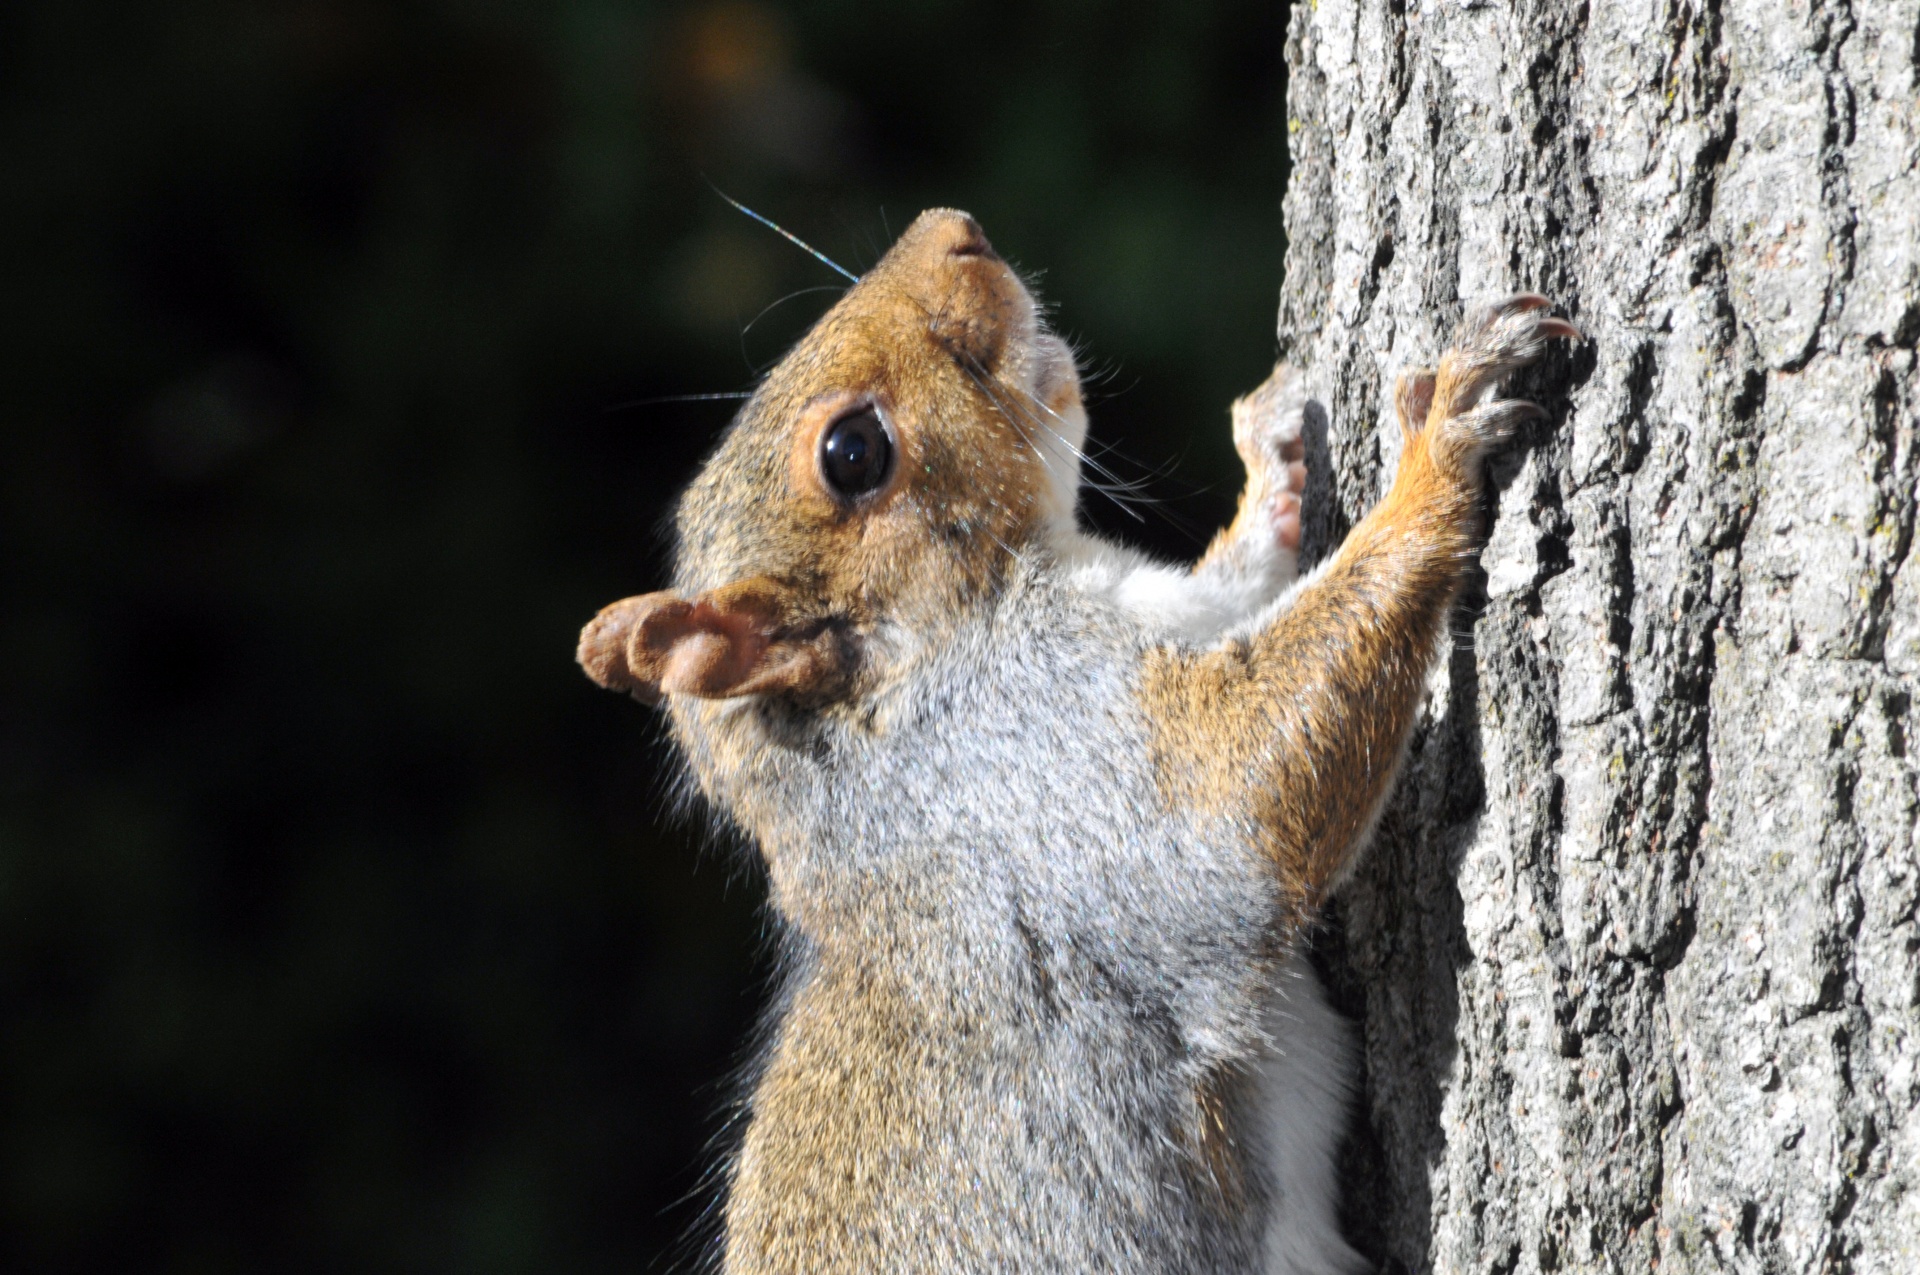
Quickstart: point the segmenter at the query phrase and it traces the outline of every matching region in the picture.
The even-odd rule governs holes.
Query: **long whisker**
[[[602,410],[610,413],[648,405],[684,402],[730,400],[734,402],[752,397],[752,391],[721,392],[655,396],[628,401],[611,405]]]
[[[1092,471],[1101,481],[1087,484],[1104,494],[1112,495],[1117,492],[1138,493],[1147,489],[1149,479],[1128,480],[1098,461],[1093,453],[1072,443],[1064,434],[1050,426],[1031,409],[1036,408],[1065,427],[1065,422],[1056,411],[1025,387],[1010,385],[1012,389],[1033,407],[1021,409],[1024,418],[1055,440],[1062,449]],[[1103,451],[1117,454],[1117,449],[1108,444]],[[1153,503],[1149,498],[1140,495],[1141,500]]]
[[[1179,461],[1172,457],[1158,466],[1149,466],[1128,456],[1114,443],[1100,443],[1096,450],[1077,449],[1064,437],[1041,422],[1037,422],[1097,473],[1103,476],[1110,487],[1135,493],[1148,491],[1154,481],[1169,476],[1178,469]],[[1099,463],[1096,458],[1102,455],[1114,455],[1145,471],[1140,478],[1128,480],[1120,477],[1117,472]],[[1029,390],[1015,385],[1016,390],[1041,411],[1065,425],[1058,413]],[[1138,495],[1136,499],[1148,504],[1166,504],[1163,498]]]
[[[1029,444],[1038,447],[1039,441],[1025,427],[1031,423],[1053,437],[1067,455],[1077,462],[1087,462],[1087,456],[1062,435],[1048,427],[1026,410],[1015,412],[1001,396],[995,393],[992,386],[998,380],[972,360],[963,360],[963,369],[980,389],[1022,434]],[[1008,386],[1017,390],[1018,386]]]
[[[994,390],[993,385],[1001,383],[974,359],[962,356],[957,361],[965,373],[1002,414],[1047,466],[1052,464],[1044,439],[1035,436],[1029,425],[1035,426],[1054,439],[1066,456],[1091,468],[1101,481],[1086,481],[1076,472],[1073,477],[1112,499],[1133,516],[1139,517],[1117,497],[1116,490],[1124,491],[1127,487],[1115,474],[1094,462],[1066,438],[1026,411],[1019,411]],[[931,326],[944,314],[944,302],[941,311],[928,311],[922,306]],[[1031,397],[1029,391],[1019,391]]]
[[[1187,536],[1204,538],[1204,532],[1170,510],[1166,499],[1147,494],[1153,480],[1165,477],[1177,468],[1177,461],[1170,459],[1159,467],[1148,467],[1127,457],[1112,443],[1101,445],[1100,453],[1118,455],[1146,471],[1140,479],[1125,480],[1112,470],[1098,462],[1089,451],[1074,448],[1067,439],[1029,410],[1025,414],[1029,420],[1055,438],[1061,446],[1079,457],[1088,468],[1103,481],[1090,478],[1085,481],[1086,486],[1104,496],[1138,521],[1145,521],[1134,506],[1146,506],[1170,526]],[[1059,414],[1030,390],[1013,384],[1014,390],[1041,412],[1066,426]]]
[[[1086,481],[1085,485],[1105,496],[1135,520],[1145,522],[1144,516],[1121,494],[1129,492],[1128,484],[1104,466],[1093,460],[1063,436],[1028,411],[1018,410],[995,392],[987,377],[970,365],[970,361],[962,361],[962,368],[980,389],[1045,461],[1047,452],[1040,439],[1033,436],[1026,427],[1032,425],[1050,435],[1066,453],[1091,470],[1100,481]]]
[[[1034,450],[1044,464],[1051,468],[1053,461],[1040,439],[1036,438],[1020,415],[1009,410],[1007,405],[994,391],[986,374],[975,366],[972,360],[962,359],[956,361],[963,372],[994,405],[1001,414],[1014,428],[1023,442]]]
[[[782,236],[853,283],[859,283],[859,277],[846,269],[806,242],[773,221],[729,196],[709,179],[708,183],[715,193],[737,210]]]
[[[802,296],[824,291],[841,292],[846,291],[838,285],[816,285],[791,292],[767,305],[740,330],[743,338],[758,322],[773,310],[789,301]]]
[[[1026,410],[1018,410],[996,393],[981,375],[968,368],[969,375],[1025,440],[1048,464],[1050,449],[1046,446],[1047,436],[1052,439],[1065,458],[1090,471],[1092,476],[1081,472],[1074,475],[1080,483],[1111,499],[1130,515],[1138,519],[1139,515],[1121,497],[1121,493],[1128,493],[1128,486],[1104,467],[1094,462],[1062,435],[1048,427]],[[1039,432],[1044,438],[1036,435],[1035,426]]]

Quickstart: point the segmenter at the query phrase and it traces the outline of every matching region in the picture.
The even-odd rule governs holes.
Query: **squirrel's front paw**
[[[1234,443],[1248,474],[1248,497],[1275,536],[1281,548],[1297,552],[1301,538],[1300,510],[1306,479],[1304,428],[1306,397],[1302,378],[1282,364],[1255,390],[1234,402],[1231,411]]]
[[[1553,303],[1539,294],[1521,293],[1470,310],[1456,330],[1451,347],[1443,355],[1428,417],[1429,425],[1472,409],[1486,389],[1507,375],[1543,357],[1550,339],[1584,340],[1581,331],[1569,321],[1547,313]]]
[[[1537,405],[1523,400],[1507,399],[1480,404],[1484,392],[1502,377],[1539,359],[1552,339],[1584,340],[1575,324],[1547,313],[1552,302],[1539,294],[1520,293],[1474,309],[1463,319],[1435,374],[1419,368],[1402,374],[1395,395],[1403,426],[1411,431],[1423,417],[1429,444],[1439,459],[1464,465],[1507,440],[1522,421],[1545,415]]]

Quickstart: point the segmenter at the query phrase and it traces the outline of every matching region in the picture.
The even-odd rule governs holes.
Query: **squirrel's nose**
[[[966,213],[950,209],[934,209],[921,213],[871,272],[858,293],[883,306],[897,306],[903,297],[911,303],[900,310],[900,317],[934,338],[950,355],[961,356],[980,369],[994,369],[1011,341],[1032,336],[1033,303],[1012,269],[994,251],[977,221]],[[862,304],[849,295],[848,304]]]
[[[951,241],[947,250],[949,255],[954,257],[981,256],[998,258],[977,221],[967,214],[957,213],[949,224],[943,228],[943,233],[950,235]]]
[[[995,260],[999,259],[978,222],[966,212],[950,209],[932,209],[922,213],[901,238],[901,245],[910,247],[913,254],[930,267],[943,258],[981,257]]]

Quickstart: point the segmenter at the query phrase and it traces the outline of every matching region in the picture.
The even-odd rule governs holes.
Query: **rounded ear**
[[[845,651],[836,629],[821,622],[807,623],[798,616],[794,591],[769,578],[756,578],[727,585],[688,599],[669,591],[627,598],[605,608],[582,630],[577,657],[588,677],[606,689],[625,691],[646,703],[658,703],[666,693],[717,699],[763,693],[821,694],[845,674]]]

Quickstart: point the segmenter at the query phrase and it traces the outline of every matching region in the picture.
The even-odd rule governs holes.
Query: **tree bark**
[[[1324,408],[1311,428],[1308,552],[1324,552],[1382,490],[1399,446],[1388,399],[1396,369],[1435,360],[1465,302],[1522,289],[1553,296],[1591,337],[1513,386],[1552,415],[1495,468],[1489,543],[1397,791],[1366,860],[1336,902],[1321,953],[1337,996],[1363,1025],[1365,1068],[1348,1192],[1350,1229],[1388,1270],[1920,1272],[1920,928],[1916,928],[1920,554],[1914,551],[1920,264],[1919,0],[1737,2],[1324,0],[1294,5],[1289,37],[1291,170],[1280,344]]]

